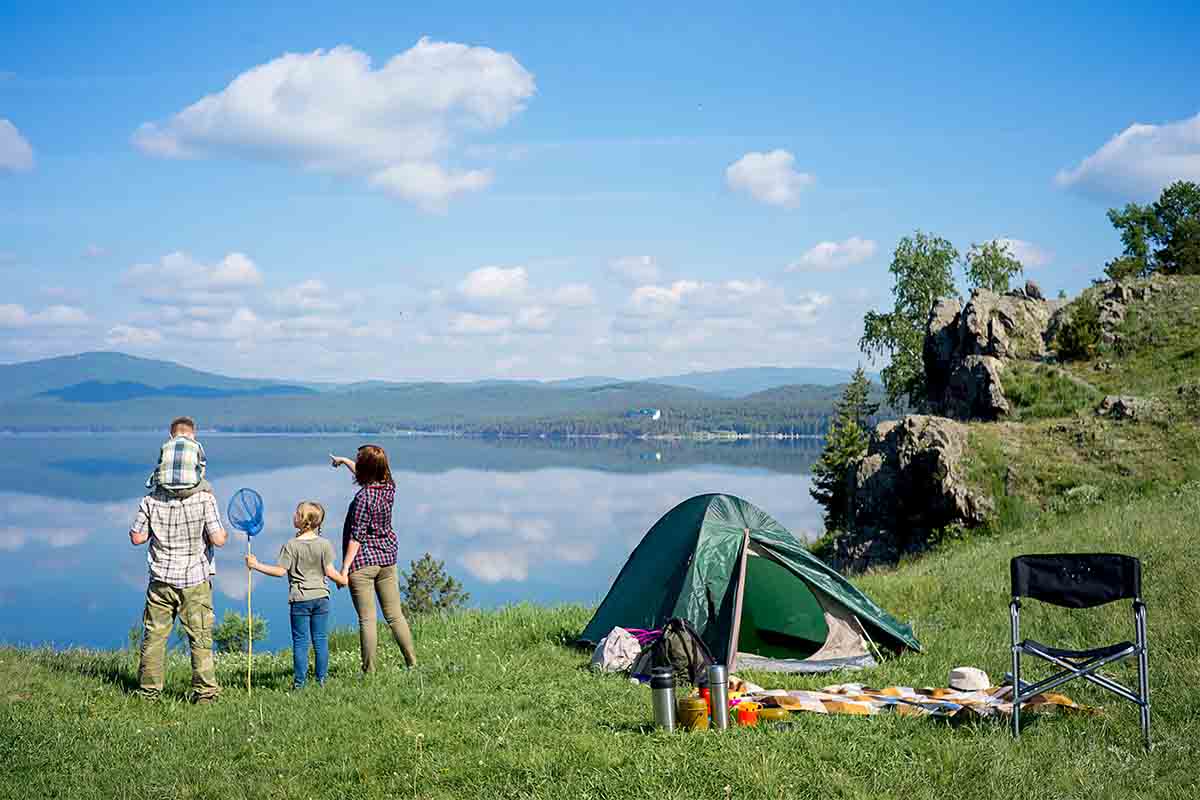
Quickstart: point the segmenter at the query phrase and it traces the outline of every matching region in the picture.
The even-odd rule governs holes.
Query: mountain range
[[[641,408],[669,408],[694,420],[706,414],[776,413],[786,406],[789,414],[826,414],[849,372],[835,369],[760,367],[691,373],[631,381],[613,377],[591,376],[557,381],[485,380],[469,382],[397,382],[376,380],[342,384],[289,382],[265,378],[237,378],[197,370],[174,362],[146,359],[115,352],[93,352],[0,366],[0,430],[131,429],[162,426],[164,416],[185,413],[241,430],[340,430],[383,427],[456,428],[508,420],[615,419]]]

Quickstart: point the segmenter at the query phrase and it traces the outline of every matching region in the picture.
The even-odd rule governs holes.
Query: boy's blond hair
[[[303,501],[297,505],[296,512],[300,519],[300,530],[303,531],[315,530],[319,533],[325,517],[325,509],[320,503],[313,501]]]

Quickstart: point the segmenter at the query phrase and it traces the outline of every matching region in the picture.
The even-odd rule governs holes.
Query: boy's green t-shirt
[[[335,557],[332,545],[329,540],[319,537],[309,539],[292,538],[281,547],[278,562],[286,570],[289,583],[289,602],[298,602],[328,597],[330,594],[326,584],[325,571],[327,566],[333,566]]]

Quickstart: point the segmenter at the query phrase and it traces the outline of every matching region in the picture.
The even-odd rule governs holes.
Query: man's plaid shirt
[[[130,531],[140,534],[150,534],[147,558],[151,579],[167,583],[183,590],[207,581],[215,570],[211,564],[212,552],[209,535],[223,529],[215,498],[212,493],[202,492],[183,499],[172,498],[160,490],[142,498]]]
[[[158,485],[170,489],[188,489],[197,486],[205,476],[206,458],[202,445],[194,439],[184,436],[174,436],[162,445],[158,464],[146,483],[146,488],[151,489]]]
[[[351,538],[360,543],[360,548],[348,572],[367,566],[393,566],[397,560],[397,541],[392,522],[395,487],[389,484],[371,484],[361,488],[352,501],[347,513],[343,534],[343,553]]]

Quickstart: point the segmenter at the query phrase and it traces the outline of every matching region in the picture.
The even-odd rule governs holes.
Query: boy
[[[200,492],[212,493],[212,487],[205,478],[206,459],[203,447],[195,438],[196,424],[191,417],[181,416],[172,421],[170,427],[170,438],[161,446],[158,464],[144,485],[152,492],[161,491],[171,498],[182,499]]]
[[[206,459],[203,447],[195,438],[196,424],[192,417],[180,416],[172,421],[169,428],[170,438],[162,445],[157,466],[146,481],[147,494],[161,496],[165,501],[182,500],[202,492],[213,494],[212,486],[205,477]],[[210,576],[215,575],[214,550],[209,545],[204,552],[209,564],[208,571]]]

